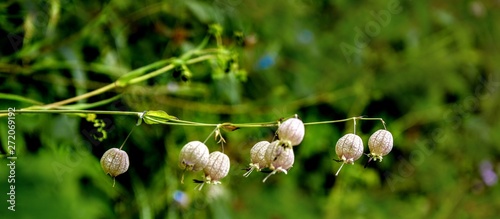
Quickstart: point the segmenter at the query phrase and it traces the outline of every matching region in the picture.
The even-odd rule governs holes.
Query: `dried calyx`
[[[355,161],[361,157],[363,153],[363,144],[362,139],[358,136],[354,134],[346,134],[337,141],[336,146],[336,153],[338,156],[340,160],[340,162],[343,162],[336,174],[336,176],[338,175],[344,164],[354,164],[354,160]]]
[[[254,169],[255,170],[259,171],[262,169],[268,167],[268,163],[266,159],[265,158],[266,151],[268,147],[271,144],[267,141],[260,141],[253,146],[250,152],[251,158],[250,169],[242,176],[248,177]]]
[[[393,147],[393,137],[391,133],[389,131],[381,129],[382,130],[378,130],[370,136],[368,143],[368,145],[370,152],[371,153],[367,155],[370,157],[369,161],[373,160],[376,161],[378,160],[382,162],[383,156],[387,155],[392,149]]]
[[[302,141],[304,137],[305,133],[305,129],[304,124],[300,119],[296,118],[290,118],[285,121],[279,126],[277,131],[279,138],[285,146],[290,147],[299,145]]]
[[[108,174],[114,178],[119,175],[124,173],[128,170],[129,166],[129,158],[126,152],[120,149],[116,148],[111,148],[104,153],[100,161],[101,165],[101,166],[106,174]],[[114,187],[114,182],[113,185]]]
[[[285,145],[279,140],[270,143],[268,147],[265,154],[265,159],[268,163],[269,167],[273,171],[266,176],[263,180],[264,183],[271,175],[280,172],[287,174],[287,172],[292,166],[294,162],[294,153],[292,148]]]

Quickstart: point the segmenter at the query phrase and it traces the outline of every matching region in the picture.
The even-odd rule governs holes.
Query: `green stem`
[[[362,117],[358,119],[361,120],[377,120],[381,121],[381,122],[383,125],[385,130],[387,130],[385,122],[382,118],[365,118]]]
[[[355,119],[360,119],[363,117],[359,116],[361,117],[353,117],[345,119],[337,120],[324,121],[318,122],[314,122],[304,123],[304,125],[312,125],[323,124],[327,124],[343,122],[349,121]]]
[[[121,111],[109,111],[89,110],[43,110],[45,109],[37,110],[28,110],[23,109],[19,110],[16,110],[15,113],[18,114],[25,114],[29,113],[42,114],[57,114],[55,113],[64,114],[99,114],[118,115],[129,115],[140,116],[142,112]],[[0,110],[0,115],[6,113],[8,113],[8,110]]]
[[[249,123],[224,123],[216,124],[195,122],[177,119],[168,121],[151,118],[149,119],[158,123],[168,125],[191,126],[195,126],[216,127],[215,130],[225,126],[231,126],[239,128],[252,128],[271,127],[275,127],[279,125],[278,122]],[[120,111],[110,111],[88,110],[67,110],[63,109],[59,110],[51,109],[41,109],[33,110],[25,109],[15,110],[16,114],[79,114],[96,114],[119,115],[124,115],[128,116],[132,115],[141,118],[144,112]],[[360,116],[358,117],[353,117],[345,119],[315,122],[304,123],[304,125],[311,125],[326,124],[344,122],[352,120],[380,120],[386,129],[385,121],[381,118],[364,118]],[[10,112],[7,110],[0,110],[0,117],[5,116]]]
[[[350,121],[350,120],[354,120],[355,123],[357,119],[358,120],[377,120],[381,121],[385,129],[387,130],[385,122],[382,118],[366,118],[362,116],[357,116],[359,117],[354,117],[338,120],[324,121],[318,122],[314,122],[304,123],[304,125],[310,125],[327,124],[336,123]],[[356,123],[355,124],[356,126]]]
[[[91,97],[108,91],[118,87],[115,80],[115,82],[90,92],[77,96],[68,99],[53,103],[42,106],[35,106],[38,108],[53,108],[64,105],[84,99],[87,99]],[[168,71],[173,69],[176,66],[173,64],[171,64],[152,72],[130,80],[128,84],[133,84],[141,82],[153,77],[155,77]],[[132,71],[131,73],[139,72],[143,72],[167,63],[171,60],[162,60]],[[186,64],[193,64],[213,58],[217,57],[213,55],[203,55],[186,61]],[[25,109],[32,109],[32,107],[29,107]]]

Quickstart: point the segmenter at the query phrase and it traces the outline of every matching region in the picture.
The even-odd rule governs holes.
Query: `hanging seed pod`
[[[363,153],[363,144],[362,139],[358,136],[354,134],[346,134],[337,141],[336,146],[336,153],[338,156],[341,162],[343,162],[341,166],[337,172],[336,175],[337,176],[344,164],[354,164],[354,160],[355,161],[361,157]]]
[[[373,160],[376,161],[378,160],[382,162],[383,156],[387,155],[392,149],[393,147],[393,137],[391,133],[389,131],[381,129],[382,130],[378,130],[370,136],[368,143],[368,148],[369,146],[370,153],[368,156],[370,157],[369,161]]]
[[[265,158],[266,151],[268,147],[271,144],[267,141],[260,141],[253,146],[250,152],[251,157],[250,170],[249,170],[242,176],[248,177],[254,169],[258,171],[268,166],[268,162]]]
[[[205,175],[205,182],[210,183],[216,184],[220,184],[222,182],[218,181],[223,178],[228,174],[230,167],[230,161],[229,157],[225,154],[221,152],[217,151],[210,153],[208,162],[204,169],[203,168]]]
[[[101,166],[106,174],[108,174],[114,178],[119,175],[124,173],[128,170],[129,164],[129,158],[126,152],[120,149],[116,148],[111,148],[104,153],[100,161],[101,165]],[[113,185],[114,187],[114,182]]]
[[[266,176],[263,180],[264,183],[270,176],[280,172],[287,174],[287,172],[292,166],[294,162],[294,153],[292,148],[288,146],[283,144],[281,141],[277,140],[269,144],[265,155],[265,159],[268,163],[269,167],[273,171]]]
[[[303,123],[300,119],[296,118],[290,118],[282,123],[278,128],[277,132],[280,140],[288,146],[288,147],[295,146],[299,145],[302,141],[304,137],[305,133],[305,128]]]
[[[181,149],[179,157],[179,165],[182,169],[190,171],[198,171],[203,169],[207,165],[209,157],[209,151],[206,145],[199,141],[192,141],[188,143]]]

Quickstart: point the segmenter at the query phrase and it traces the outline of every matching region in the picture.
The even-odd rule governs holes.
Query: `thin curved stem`
[[[387,130],[385,121],[381,118],[365,118],[362,117],[358,119],[361,120],[380,120],[383,125],[385,130]]]
[[[324,121],[318,122],[314,122],[304,123],[304,125],[310,125],[327,124],[336,123],[349,121],[355,119],[361,119],[362,117],[360,116],[358,117],[353,117],[345,119],[337,120]]]
[[[35,106],[38,108],[49,108],[47,109],[53,108],[64,105],[84,99],[87,99],[93,96],[106,92],[115,88],[119,87],[116,81],[112,83],[100,88],[81,95],[70,98],[42,106]],[[164,73],[173,69],[176,66],[173,64],[169,64],[169,65],[147,74],[132,79],[126,84],[133,84],[141,82]],[[217,57],[213,55],[203,55],[186,61],[186,64],[192,64],[207,60],[213,58]],[[166,59],[161,61],[157,62],[141,68],[133,71],[133,72],[137,72],[146,71],[161,64],[166,64]],[[29,107],[25,109],[32,109],[32,107]]]
[[[117,87],[115,83],[112,83],[100,88],[84,94],[77,96],[64,100],[49,104],[42,106],[35,106],[38,108],[52,108],[64,105],[84,99],[90,98],[91,97],[105,92],[115,88]],[[29,107],[25,109],[29,109],[34,107]]]
[[[131,130],[120,147],[119,149],[122,150],[123,147],[128,139],[132,133],[134,131],[135,127],[137,127],[137,126],[133,126],[132,130]]]
[[[220,125],[217,125],[214,130],[210,133],[204,141],[203,143],[205,144],[208,140],[220,127]]]

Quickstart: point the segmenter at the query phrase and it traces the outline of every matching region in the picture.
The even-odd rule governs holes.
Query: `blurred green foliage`
[[[136,129],[124,147],[130,157],[130,170],[116,178],[118,184],[112,188],[112,179],[104,174],[99,164],[100,156],[110,147],[119,147],[136,122],[136,117],[98,115],[108,136],[97,133],[95,125],[84,118],[69,115],[25,114],[16,116],[16,212],[8,211],[8,160],[2,158],[0,172],[0,218],[390,218],[493,218],[499,215],[500,192],[496,176],[500,171],[499,75],[500,3],[496,1],[356,1],[338,0],[246,1],[242,0],[184,1],[96,1],[62,0],[22,1],[9,0],[0,3],[0,79],[0,109],[28,107],[37,102],[48,104],[105,86],[131,70],[193,50],[208,35],[210,24],[218,23],[223,28],[221,42],[238,53],[238,67],[246,71],[246,76],[212,70],[220,63],[208,62],[188,67],[192,75],[188,83],[174,76],[175,70],[141,83],[90,98],[87,102],[102,101],[120,93],[122,98],[94,109],[129,111],[161,110],[185,120],[213,123],[230,121],[238,123],[274,121],[297,113],[305,122],[340,119],[361,115],[384,118],[395,139],[394,150],[380,163],[374,163],[363,169],[366,156],[352,166],[346,165],[338,177],[333,174],[341,164],[334,162],[334,146],[338,138],[352,130],[352,123],[306,126],[306,138],[295,150],[295,165],[286,175],[278,174],[262,184],[263,173],[254,173],[247,178],[242,177],[249,160],[249,150],[258,140],[271,140],[275,130],[271,128],[249,128],[223,133],[227,141],[225,152],[231,157],[231,171],[219,186],[206,185],[202,191],[195,190],[191,179],[201,179],[200,173],[186,173],[186,184],[180,184],[181,171],[177,165],[180,148],[190,140],[204,140],[213,129],[202,127],[186,127],[144,124]],[[358,132],[365,141],[381,124],[374,121],[359,121]],[[4,116],[0,121],[1,153],[7,153],[7,120]],[[220,150],[213,138],[207,142],[211,151]],[[217,40],[212,37],[208,46],[215,46]]]

